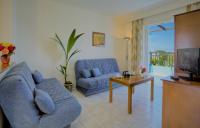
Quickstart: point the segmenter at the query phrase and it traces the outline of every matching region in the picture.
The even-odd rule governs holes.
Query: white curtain
[[[130,57],[130,60],[131,70],[136,73],[139,73],[139,66],[142,64],[144,56],[143,39],[143,19],[139,19],[139,20],[132,21],[132,30],[131,47],[131,53],[129,59]]]

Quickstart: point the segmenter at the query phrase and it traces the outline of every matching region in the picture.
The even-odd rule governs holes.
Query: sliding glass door
[[[174,68],[174,22],[166,22],[166,23],[150,25],[145,27],[146,33],[147,34],[146,36],[148,44],[148,68],[150,73],[156,76],[168,76],[172,74],[173,74]]]

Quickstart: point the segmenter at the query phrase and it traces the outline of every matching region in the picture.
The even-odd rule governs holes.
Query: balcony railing
[[[153,65],[158,66],[173,67],[174,63],[174,53],[172,52],[158,51],[154,51],[156,52],[150,52],[150,64]]]

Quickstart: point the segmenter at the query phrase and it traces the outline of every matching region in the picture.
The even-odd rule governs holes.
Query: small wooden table
[[[127,86],[128,88],[128,113],[131,114],[132,112],[132,93],[134,93],[134,88],[135,86],[146,82],[151,81],[151,101],[153,101],[154,95],[154,77],[152,76],[146,76],[142,77],[138,75],[134,76],[129,77],[131,78],[118,77],[114,77],[110,78],[109,85],[109,101],[111,104],[113,99],[112,96],[113,95],[112,91],[113,87],[112,89],[112,84],[113,82],[118,83],[124,86]]]

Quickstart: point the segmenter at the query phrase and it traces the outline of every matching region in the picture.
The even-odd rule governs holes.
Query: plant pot
[[[1,58],[1,64],[2,62],[1,68],[4,69],[8,68],[10,63],[10,56],[8,55],[2,55]]]
[[[66,81],[68,82],[64,83],[65,88],[66,88],[71,92],[72,92],[73,86],[72,82],[70,81]]]

